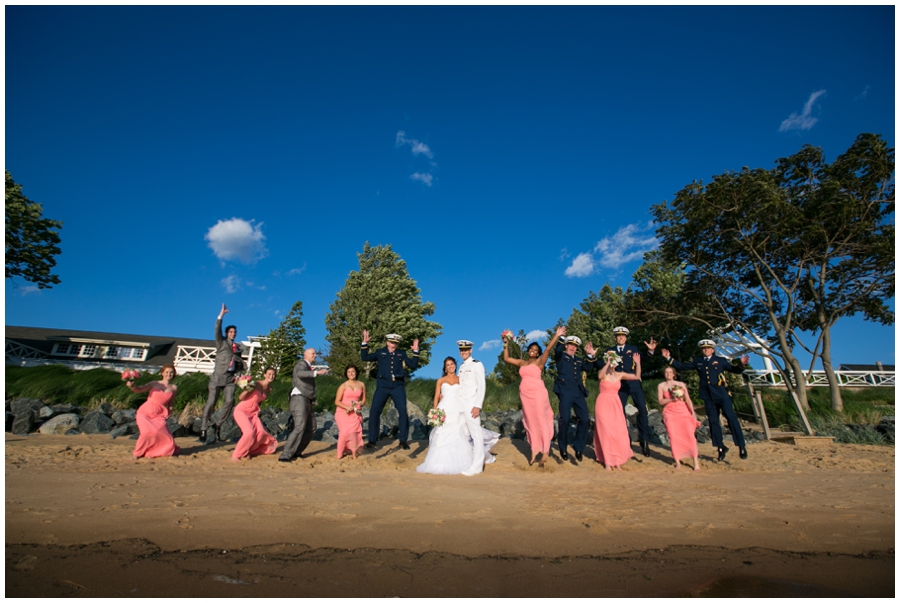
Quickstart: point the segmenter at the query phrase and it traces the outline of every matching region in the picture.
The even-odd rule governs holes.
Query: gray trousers
[[[290,410],[294,422],[294,426],[286,441],[280,458],[290,460],[294,458],[305,450],[312,438],[317,428],[316,418],[312,408],[315,398],[310,399],[302,395],[295,395],[290,397]]]
[[[216,427],[221,427],[224,422],[232,415],[234,404],[234,396],[235,386],[234,383],[222,386],[218,386],[210,385],[208,389],[208,398],[202,414],[201,427],[201,431],[206,431],[215,408],[216,402],[220,392],[224,389],[224,404],[222,408],[221,418],[216,423]]]

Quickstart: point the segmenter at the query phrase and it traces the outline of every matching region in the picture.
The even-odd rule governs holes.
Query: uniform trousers
[[[401,443],[407,441],[409,426],[405,391],[404,385],[395,383],[388,386],[378,384],[372,400],[372,404],[369,416],[369,425],[368,442],[376,443],[380,434],[380,424],[381,414],[389,397],[392,401],[398,413],[398,438]]]
[[[473,441],[474,451],[474,455],[473,462],[468,471],[481,473],[483,471],[485,462],[484,433],[481,424],[481,418],[472,416],[471,408],[468,408],[462,413],[466,423],[466,426]]]
[[[301,454],[305,450],[312,438],[317,428],[317,424],[315,414],[312,410],[312,406],[315,400],[302,395],[292,395],[290,399],[290,411],[292,415],[294,426],[286,441],[280,459],[290,460]]]
[[[718,448],[724,446],[724,440],[720,420],[720,413],[724,415],[729,427],[734,443],[741,448],[745,447],[745,441],[739,420],[734,412],[732,400],[729,395],[712,395],[707,399],[703,399],[706,413],[709,420],[710,435],[714,446]]]
[[[579,393],[565,393],[558,395],[559,405],[558,436],[557,440],[560,451],[566,451],[568,444],[569,423],[573,409],[578,422],[575,435],[571,445],[576,452],[581,453],[585,449],[590,418],[585,397]]]

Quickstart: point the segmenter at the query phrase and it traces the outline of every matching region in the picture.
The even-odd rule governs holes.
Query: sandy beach
[[[178,439],[182,454],[172,458],[131,461],[134,440],[94,436],[16,436],[6,433],[6,596],[710,596],[894,596],[894,447],[825,444],[809,448],[766,442],[749,446],[750,459],[741,461],[733,449],[725,463],[716,463],[710,446],[701,446],[702,471],[675,470],[667,449],[651,446],[652,456],[627,463],[622,473],[609,473],[586,456],[579,465],[552,457],[546,468],[528,467],[526,443],[504,439],[494,448],[496,462],[476,477],[420,475],[414,469],[425,456],[426,442],[413,442],[411,451],[400,451],[392,439],[357,460],[335,458],[335,445],[313,441],[304,458],[289,464],[277,462],[276,455],[229,463],[234,443],[202,447],[191,438]]]

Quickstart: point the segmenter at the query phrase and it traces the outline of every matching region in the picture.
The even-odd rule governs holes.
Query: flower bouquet
[[[508,341],[512,341],[515,337],[512,331],[508,329],[504,330],[501,334],[501,340]]]
[[[359,401],[354,401],[350,403],[350,408],[347,409],[347,414],[353,414],[362,415],[362,405]]]
[[[252,376],[248,375],[243,375],[234,379],[235,385],[237,386],[242,390],[243,390],[250,386],[253,382]]]
[[[124,370],[121,375],[122,380],[127,381],[134,381],[140,376],[140,372],[136,370]]]
[[[676,385],[669,389],[672,396],[674,400],[684,400],[684,389],[680,386]]]
[[[427,416],[427,421],[429,426],[438,426],[442,425],[445,421],[446,417],[444,410],[438,408],[434,408],[429,410]]]
[[[618,365],[622,363],[622,359],[620,355],[614,351],[611,350],[604,353],[603,359],[606,364]]]

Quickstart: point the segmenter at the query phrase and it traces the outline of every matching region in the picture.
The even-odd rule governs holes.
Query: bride
[[[474,456],[473,444],[467,428],[459,398],[459,378],[456,374],[457,365],[454,357],[447,357],[444,362],[443,375],[436,383],[433,407],[442,409],[446,416],[444,423],[431,430],[426,458],[423,463],[416,468],[417,472],[448,475],[459,474],[471,466]],[[496,459],[488,452],[499,440],[501,434],[482,428],[484,433],[485,463],[490,464]]]

